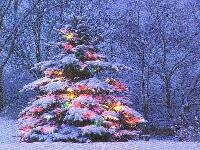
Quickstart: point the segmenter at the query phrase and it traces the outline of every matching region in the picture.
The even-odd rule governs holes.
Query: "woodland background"
[[[169,127],[178,121],[181,116],[190,124],[194,122],[196,117],[200,117],[200,23],[200,0],[47,0],[1,0],[0,7],[0,106],[5,105],[1,114],[14,118],[16,118],[18,114],[27,104],[36,93],[32,92],[22,93],[18,92],[23,86],[42,75],[38,72],[33,72],[30,69],[35,63],[49,59],[58,53],[60,49],[50,46],[46,43],[59,41],[56,29],[67,23],[67,19],[70,14],[85,16],[88,18],[90,24],[99,31],[104,38],[104,42],[100,45],[102,54],[103,52],[111,60],[121,62],[133,68],[133,72],[122,73],[119,75],[113,75],[128,84],[130,90],[129,94],[136,110],[142,113],[152,127],[157,127],[162,128]]]

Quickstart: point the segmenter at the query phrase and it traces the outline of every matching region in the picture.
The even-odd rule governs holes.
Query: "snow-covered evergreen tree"
[[[31,102],[29,106],[20,113],[19,120],[21,135],[21,141],[29,142],[44,141],[66,141],[78,142],[101,141],[117,141],[127,139],[135,135],[139,124],[145,121],[140,114],[128,106],[130,102],[127,96],[124,96],[123,91],[129,90],[124,84],[114,79],[110,78],[105,79],[97,78],[100,72],[107,70],[111,70],[116,71],[125,70],[130,68],[118,63],[108,62],[104,56],[97,53],[97,46],[101,38],[96,38],[89,27],[86,20],[84,18],[72,16],[71,24],[59,31],[62,36],[63,41],[56,43],[56,45],[63,49],[62,53],[55,56],[50,60],[36,64],[33,69],[37,69],[44,73],[44,77],[37,80],[25,86],[22,91],[38,89],[44,94],[42,96],[38,96]]]

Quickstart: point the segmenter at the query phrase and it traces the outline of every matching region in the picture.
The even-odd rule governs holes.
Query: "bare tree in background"
[[[12,38],[9,43],[10,43],[10,46],[5,46],[1,47],[1,56],[2,60],[0,63],[0,109],[2,109],[5,103],[4,90],[4,83],[3,74],[4,68],[13,53],[15,49],[16,41],[18,32],[18,28],[15,28],[14,30],[14,34],[10,35]],[[18,11],[19,1],[17,0],[11,0],[7,1],[4,1],[3,4],[0,9],[1,10],[0,15],[0,32],[2,36],[1,39],[2,45],[3,43],[3,35],[6,36],[5,34],[8,34],[5,32],[8,32],[5,26],[4,26],[6,14],[7,16],[9,12],[10,14],[11,12],[14,21],[15,20],[17,19],[17,15]],[[15,26],[15,23],[13,23],[13,26]]]

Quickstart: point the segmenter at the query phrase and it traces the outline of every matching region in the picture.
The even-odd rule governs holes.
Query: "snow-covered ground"
[[[109,142],[107,143],[100,142],[98,143],[47,143],[29,143],[31,144],[25,143],[20,143],[18,138],[16,137],[18,133],[17,132],[17,126],[15,121],[6,119],[0,118],[0,150],[110,150],[108,149],[117,150],[200,150],[200,143],[192,142],[186,142],[164,141],[159,140],[141,141],[120,142],[114,143]]]
[[[194,143],[184,143],[172,142],[152,141],[148,142],[142,141],[135,141],[133,142],[112,143],[88,143],[84,144],[66,143],[39,143],[29,144],[21,143],[1,144],[0,146],[0,150],[200,150],[200,144]]]
[[[6,118],[1,118],[0,116],[0,150],[1,148],[1,144],[8,143],[17,143],[19,141],[17,137],[18,134],[16,122],[14,120],[10,120]]]

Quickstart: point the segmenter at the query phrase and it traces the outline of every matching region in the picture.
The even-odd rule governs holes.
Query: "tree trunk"
[[[44,3],[43,0],[41,0],[38,4],[37,9],[37,13],[35,17],[35,20],[33,28],[32,26],[33,29],[35,41],[36,51],[36,57],[37,63],[41,62],[42,59],[41,52],[42,54],[41,50],[42,52],[41,45],[41,37],[42,27],[43,21],[44,5],[43,7]]]
[[[148,70],[147,71],[146,84],[145,88],[146,86],[146,94],[144,108],[144,116],[146,120],[148,120],[149,112],[149,101],[148,103],[149,99],[149,87],[150,81],[149,77],[150,79],[149,68],[147,68]]]
[[[36,37],[35,46],[36,44],[36,55],[37,63],[41,62],[41,50],[40,41],[39,37]]]
[[[141,68],[142,74],[141,81],[142,79],[141,83],[142,81],[141,86],[142,95],[143,107],[143,111],[144,117],[147,121],[148,117],[148,102],[146,98],[145,82],[145,60],[144,49],[142,52],[142,61]]]
[[[4,94],[4,86],[3,73],[3,68],[4,67],[0,66],[0,110],[4,109],[2,108],[5,107],[5,103]]]
[[[167,77],[165,77],[165,93],[166,101],[166,105],[168,116],[171,120],[173,117],[171,111],[171,95],[170,91],[171,93],[170,88],[170,79]]]

